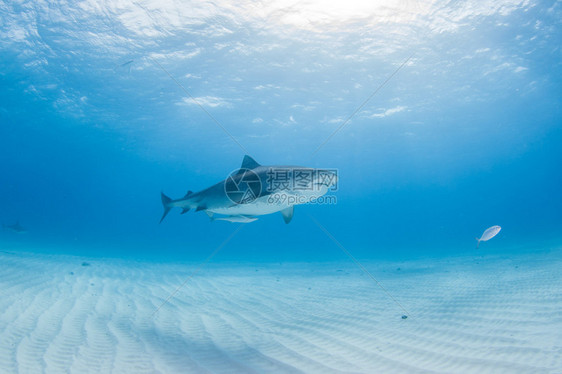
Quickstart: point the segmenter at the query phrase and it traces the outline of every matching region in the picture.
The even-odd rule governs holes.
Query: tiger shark
[[[337,172],[333,169],[318,169],[295,166],[263,166],[256,162],[251,156],[245,155],[240,169],[234,171],[224,180],[198,192],[188,191],[184,197],[175,200],[168,197],[162,191],[161,196],[164,212],[160,222],[162,222],[172,208],[181,208],[181,215],[191,210],[204,211],[213,220],[221,220],[233,222],[248,223],[256,220],[258,216],[281,212],[286,224],[293,218],[294,206],[311,202],[326,194],[330,190],[335,191],[337,187]],[[215,217],[215,213],[223,216],[219,218]]]
[[[15,224],[10,225],[2,224],[2,226],[5,230],[9,230],[14,232],[17,233],[24,233],[28,231],[21,225],[20,224],[18,220]]]

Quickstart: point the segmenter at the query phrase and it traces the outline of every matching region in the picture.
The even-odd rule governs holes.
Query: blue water
[[[239,224],[209,221],[204,213],[172,211],[162,224],[158,224],[162,212],[160,190],[175,198],[210,186],[238,168],[246,152],[264,165],[286,164],[338,169],[337,204],[297,205],[292,223],[285,225],[279,212],[245,225],[212,261],[349,261],[335,243],[311,220],[312,216],[358,259],[396,258],[402,259],[475,253],[475,238],[491,225],[502,225],[500,235],[481,246],[480,251],[508,253],[560,245],[562,229],[562,105],[562,4],[558,1],[407,3],[399,7],[314,2],[231,5],[221,2],[184,5],[146,1],[138,3],[10,2],[0,3],[0,221],[8,225],[19,221],[28,233],[0,232],[1,249],[149,259],[156,261],[202,260],[234,232]],[[191,94],[204,110],[189,99]],[[341,131],[335,132],[351,116]]]

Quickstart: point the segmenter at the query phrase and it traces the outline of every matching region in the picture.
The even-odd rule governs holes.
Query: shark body
[[[221,220],[245,223],[255,221],[257,216],[281,212],[286,223],[291,221],[295,205],[307,203],[313,201],[324,194],[337,183],[336,173],[332,171],[292,166],[265,166],[258,164],[251,156],[246,155],[239,170],[235,171],[226,179],[199,192],[188,191],[186,195],[182,198],[174,200],[162,193],[161,197],[164,210],[161,222],[173,207],[182,208],[182,215],[190,210],[199,211],[203,210],[214,220]],[[227,217],[213,218],[215,213]]]
[[[20,224],[18,220],[16,223],[12,225],[8,225],[2,224],[2,226],[5,230],[9,230],[14,232],[17,233],[24,233],[28,231],[21,225]]]

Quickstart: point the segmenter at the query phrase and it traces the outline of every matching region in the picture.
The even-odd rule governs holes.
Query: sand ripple
[[[0,257],[0,373],[324,373],[562,373],[562,256],[559,252],[506,258],[463,258],[435,261],[415,261],[399,264],[384,262],[364,264],[383,282],[390,293],[412,313],[409,319],[401,319],[402,311],[365,276],[350,264],[221,265],[211,265],[195,276],[184,288],[153,316],[153,312],[189,275],[196,264],[162,264],[1,252]]]

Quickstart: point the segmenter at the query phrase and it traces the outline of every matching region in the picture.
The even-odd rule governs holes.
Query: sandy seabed
[[[555,251],[511,256],[465,257],[404,262],[364,262],[365,266],[408,313],[408,318],[402,319],[404,311],[368,277],[350,263],[224,264],[209,264],[191,278],[197,264],[159,264],[111,259],[89,259],[77,257],[0,251],[0,373],[386,373],[562,373],[562,251]],[[155,313],[158,307],[187,279],[186,285]]]

